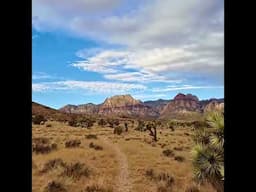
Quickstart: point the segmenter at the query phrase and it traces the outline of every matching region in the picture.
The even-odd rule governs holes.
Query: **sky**
[[[173,0],[63,0],[32,0],[32,100],[57,109],[67,104],[103,103],[106,98],[114,95],[131,94],[134,98],[142,101],[162,99],[171,99],[179,93],[190,93],[196,95],[199,99],[224,98],[224,5],[223,0],[191,0],[185,1]]]

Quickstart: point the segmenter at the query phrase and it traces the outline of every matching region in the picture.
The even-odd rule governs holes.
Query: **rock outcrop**
[[[74,105],[67,105],[59,109],[61,111],[66,113],[83,114],[88,114],[90,115],[97,114],[99,109],[99,106],[91,103],[87,103],[89,104],[77,105],[78,106]]]
[[[128,116],[147,117],[157,117],[159,114],[152,108],[148,106],[144,105],[144,103],[139,100],[134,99],[131,95],[118,95],[106,99],[103,104],[100,105],[98,114],[103,115],[119,115],[117,116],[124,115]]]
[[[199,101],[197,96],[190,94],[186,94],[179,93],[171,100],[165,100],[161,99],[154,101],[147,101],[143,102],[139,100],[134,99],[131,95],[118,95],[108,98],[101,104],[97,105],[90,103],[82,105],[66,105],[59,110],[66,113],[79,114],[97,115],[108,116],[126,116],[142,118],[172,118],[189,116],[193,119],[193,115],[200,115],[205,112],[216,110],[223,111],[224,109],[224,99],[212,99]]]

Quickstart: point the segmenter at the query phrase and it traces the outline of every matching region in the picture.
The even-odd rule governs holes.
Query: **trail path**
[[[101,137],[103,142],[107,145],[112,149],[115,151],[117,160],[119,165],[119,173],[116,184],[115,189],[116,192],[131,192],[132,190],[131,183],[129,178],[128,163],[126,155],[120,150],[119,146],[111,142],[111,141],[104,137]]]

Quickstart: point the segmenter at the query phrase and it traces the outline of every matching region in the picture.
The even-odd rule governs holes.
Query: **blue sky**
[[[191,93],[197,95],[199,99],[218,98],[224,98],[224,35],[223,0],[210,0],[206,1],[194,0],[185,3],[178,0],[168,0],[164,1],[156,0],[147,1],[143,0],[132,1],[124,0],[63,0],[61,4],[56,0],[34,0],[32,10],[32,100],[54,108],[59,108],[67,104],[102,103],[106,97],[121,94],[131,94],[134,98],[142,100],[171,99],[178,93]]]

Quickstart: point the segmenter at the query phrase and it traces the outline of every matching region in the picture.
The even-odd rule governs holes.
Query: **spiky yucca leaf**
[[[220,173],[221,175],[223,181],[224,179],[224,165],[221,165],[220,169]]]
[[[222,114],[218,112],[213,112],[207,115],[209,116],[206,117],[206,121],[208,124],[209,125],[213,128],[219,129],[224,131],[224,118]]]
[[[194,175],[199,182],[203,182],[206,181],[211,183],[218,192],[222,192],[224,190],[223,186],[224,176],[224,119],[222,114],[216,112],[211,114],[207,118],[207,123],[214,129],[203,129],[195,132],[194,139],[196,143],[192,151],[194,171]],[[209,143],[207,140],[208,137]]]
[[[206,129],[198,129],[198,131],[197,129],[193,135],[193,141],[194,139],[195,143],[198,143],[205,144],[205,145],[209,143],[210,141],[210,136],[208,132],[207,133]]]
[[[221,150],[224,146],[224,135],[222,136],[223,135],[219,135],[213,134],[215,135],[211,135],[210,138],[211,145],[215,147],[216,148]]]
[[[193,163],[194,167],[195,175],[199,180],[208,180],[213,178],[218,179],[216,178],[221,178],[221,174],[220,171],[222,164],[223,161],[221,156],[213,151],[208,149],[209,148],[202,148],[202,151],[198,151],[196,155],[193,157],[195,157]]]

